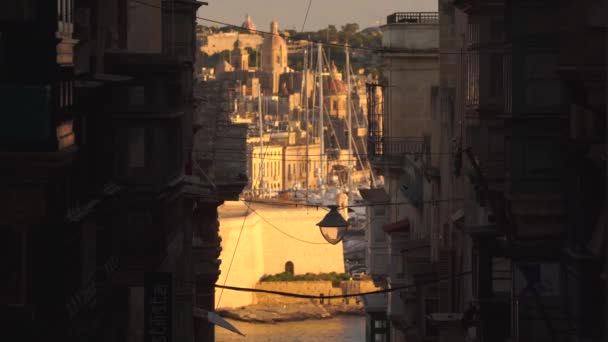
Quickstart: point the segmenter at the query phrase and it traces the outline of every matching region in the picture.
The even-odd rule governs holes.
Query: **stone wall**
[[[376,288],[371,280],[364,280],[360,281],[354,280],[349,281],[342,281],[339,287],[333,287],[331,281],[304,281],[282,282],[267,282],[257,283],[255,287],[257,289],[311,295],[339,295],[353,293],[359,293],[380,290]],[[264,293],[254,293],[254,300],[253,304],[285,304],[319,302],[319,300],[315,300],[303,298],[290,297]],[[329,300],[325,299],[324,304],[337,304],[347,302],[343,299],[333,299]],[[348,300],[348,305],[354,305],[358,304],[358,297],[353,297]]]
[[[263,43],[263,38],[261,35],[253,34],[238,34],[235,32],[229,32],[225,33],[219,33],[207,36],[206,39],[206,43],[201,47],[201,51],[210,55],[221,52],[225,50],[233,50],[235,41],[238,38],[244,48],[249,47],[255,49]]]
[[[343,290],[339,287],[333,287],[331,281],[295,281],[293,282],[264,282],[256,284],[255,288],[260,289],[310,295],[341,295]],[[260,293],[254,293],[254,304],[281,304],[304,303],[311,303],[311,299],[281,296],[272,294]]]

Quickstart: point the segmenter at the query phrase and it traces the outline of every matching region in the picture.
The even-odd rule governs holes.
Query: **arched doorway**
[[[294,274],[294,266],[293,262],[289,261],[285,263],[285,273]]]

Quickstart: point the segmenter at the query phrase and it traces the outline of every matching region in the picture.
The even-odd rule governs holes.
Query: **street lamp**
[[[334,245],[340,242],[343,238],[348,228],[348,223],[342,216],[338,211],[338,206],[334,205],[331,205],[327,207],[330,209],[329,213],[325,216],[321,222],[317,223],[320,229],[321,234],[322,234],[326,241]]]

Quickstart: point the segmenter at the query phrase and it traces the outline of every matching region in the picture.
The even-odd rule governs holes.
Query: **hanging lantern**
[[[334,245],[340,242],[343,238],[348,228],[348,223],[342,216],[338,211],[338,207],[335,205],[328,206],[330,210],[328,214],[324,217],[322,221],[317,224],[319,226],[321,234],[322,234],[326,241]]]

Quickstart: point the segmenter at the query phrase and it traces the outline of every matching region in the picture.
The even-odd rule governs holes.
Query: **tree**
[[[341,31],[343,34],[344,40],[347,41],[359,31],[359,25],[356,23],[348,23],[344,25],[343,24]]]

